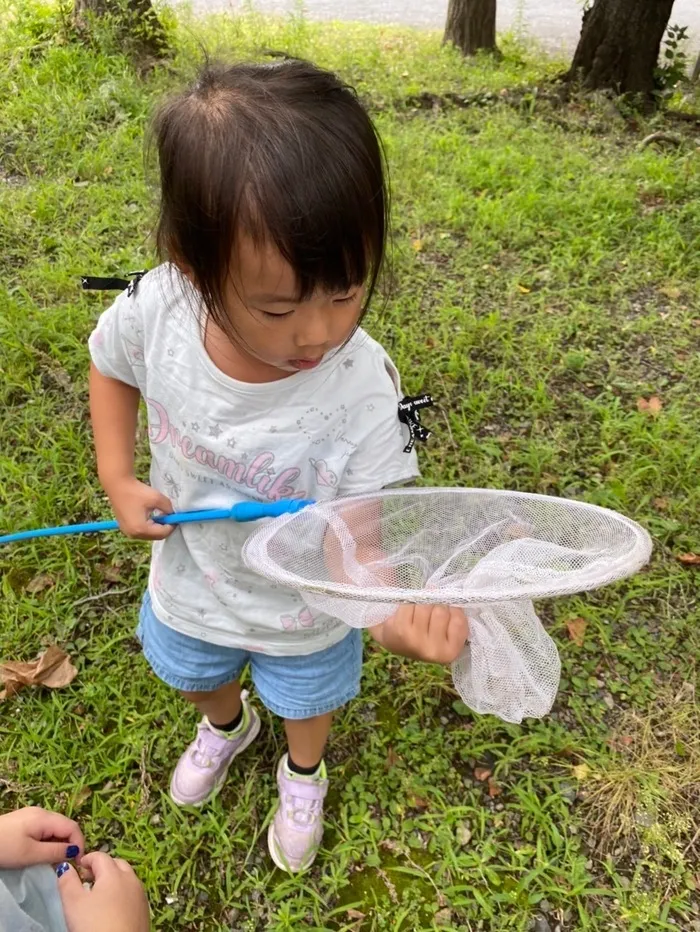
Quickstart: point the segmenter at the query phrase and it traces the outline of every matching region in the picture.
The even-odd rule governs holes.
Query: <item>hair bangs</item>
[[[207,65],[195,86],[162,106],[153,124],[161,172],[161,202],[157,236],[159,252],[188,270],[216,324],[230,330],[223,296],[241,235],[248,235],[257,246],[273,244],[295,273],[299,301],[318,293],[341,294],[366,283],[368,305],[383,263],[388,224],[388,200],[384,178],[384,159],[377,132],[354,91],[331,74],[305,61],[289,60],[269,65]]]

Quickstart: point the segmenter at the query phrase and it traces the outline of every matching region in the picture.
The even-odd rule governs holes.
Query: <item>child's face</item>
[[[225,295],[227,312],[238,338],[237,349],[263,365],[288,373],[313,368],[331,351],[343,345],[356,327],[362,312],[364,286],[358,286],[343,294],[316,293],[308,300],[301,302],[295,300],[296,282],[294,271],[273,245],[258,249],[249,238],[243,238],[238,248],[234,269],[228,281]]]

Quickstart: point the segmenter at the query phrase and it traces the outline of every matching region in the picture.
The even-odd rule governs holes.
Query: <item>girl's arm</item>
[[[172,505],[166,496],[137,479],[135,473],[135,441],[140,394],[138,389],[117,380],[105,376],[91,363],[90,376],[90,405],[99,479],[111,503],[121,529],[127,536],[142,539],[165,539],[175,528],[156,524],[151,517],[153,511],[172,512]]]

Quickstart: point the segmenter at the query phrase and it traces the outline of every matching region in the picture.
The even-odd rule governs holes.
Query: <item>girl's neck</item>
[[[255,384],[267,383],[282,380],[288,377],[294,373],[284,371],[262,361],[247,353],[244,348],[237,346],[213,321],[208,320],[205,327],[204,342],[204,348],[214,365],[225,375],[240,382]]]

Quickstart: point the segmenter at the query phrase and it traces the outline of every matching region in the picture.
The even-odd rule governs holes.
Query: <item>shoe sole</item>
[[[251,709],[252,720],[250,729],[244,741],[232,756],[223,772],[218,779],[216,784],[205,798],[197,802],[186,801],[178,798],[173,791],[172,781],[169,790],[169,795],[172,801],[178,806],[198,809],[210,802],[218,795],[228,775],[228,771],[234,760],[248,748],[258,736],[261,726],[261,722],[259,716]]]
[[[274,820],[268,828],[267,841],[269,854],[275,865],[281,870],[290,874],[296,874],[303,873],[311,867],[315,860],[318,852],[314,852],[311,858],[306,860],[299,868],[293,868],[278,854],[276,838],[274,830]]]

